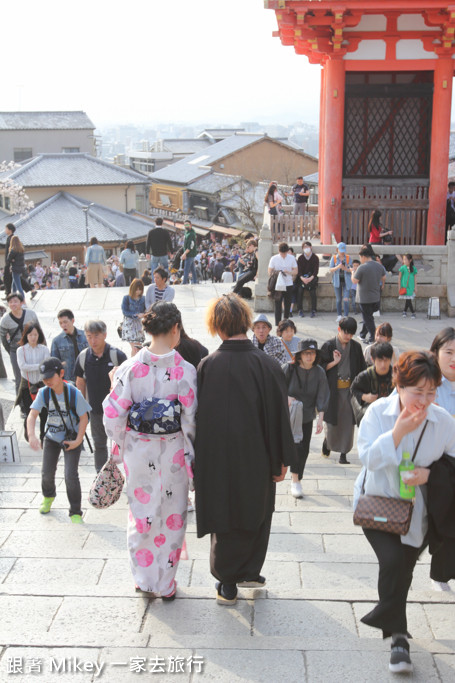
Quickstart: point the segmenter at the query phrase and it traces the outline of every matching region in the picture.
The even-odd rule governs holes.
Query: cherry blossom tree
[[[0,163],[0,194],[10,199],[10,209],[13,213],[23,215],[27,214],[30,210],[34,208],[34,203],[28,196],[22,186],[9,177],[1,177],[1,175],[10,172],[19,167],[20,166],[13,161],[9,162],[5,162]]]

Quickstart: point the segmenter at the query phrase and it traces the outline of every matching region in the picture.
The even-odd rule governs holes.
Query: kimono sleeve
[[[107,436],[117,444],[120,459],[123,460],[124,443],[127,429],[127,422],[129,411],[133,402],[131,395],[131,389],[129,377],[129,368],[119,369],[115,372],[113,388],[102,404],[104,413],[103,420],[104,425]]]
[[[193,479],[194,444],[196,428],[197,396],[197,377],[196,370],[193,366],[182,359],[180,366],[183,370],[178,386],[178,399],[182,405],[181,420],[181,424],[184,441],[184,453],[186,468],[190,479]]]
[[[330,391],[326,375],[321,367],[321,372],[318,373],[318,388],[316,400],[316,407],[318,412],[323,412],[325,413],[328,407],[330,398]]]

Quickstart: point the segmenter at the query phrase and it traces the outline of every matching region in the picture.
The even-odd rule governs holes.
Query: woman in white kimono
[[[153,336],[151,344],[120,366],[115,375],[113,389],[104,402],[104,423],[107,435],[118,445],[119,455],[123,460],[127,481],[127,491],[130,510],[127,535],[130,563],[137,590],[161,595],[163,600],[174,600],[176,592],[175,576],[185,536],[189,482],[193,478],[192,465],[194,457],[193,443],[195,434],[196,394],[196,370],[173,349],[180,342],[181,314],[173,303],[161,302],[153,304],[143,319],[144,330]]]

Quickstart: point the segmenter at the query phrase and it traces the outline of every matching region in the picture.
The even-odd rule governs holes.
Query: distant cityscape
[[[151,127],[131,124],[124,124],[100,126],[96,129],[97,155],[108,161],[113,161],[119,155],[124,155],[126,164],[132,151],[148,151],[157,141],[170,138],[177,139],[186,139],[195,138],[204,130],[208,128],[240,128],[249,133],[258,133],[262,132],[274,138],[286,139],[303,149],[303,151],[312,156],[318,157],[319,132],[317,126],[298,121],[290,125],[272,124],[263,125],[259,122],[221,123],[216,125],[205,122],[195,125],[164,123]]]

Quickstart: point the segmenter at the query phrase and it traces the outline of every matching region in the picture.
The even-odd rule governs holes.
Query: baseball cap
[[[302,352],[308,350],[313,350],[317,352],[318,350],[318,345],[316,340],[308,338],[308,339],[301,340],[298,344],[296,353]]]
[[[62,362],[58,358],[54,357],[50,357],[43,362],[39,367],[40,373],[43,379],[49,379],[55,375],[55,374],[59,374],[62,369],[64,369]]]
[[[339,244],[338,242],[337,248],[339,252],[346,252],[347,248],[345,243],[344,242],[340,242]]]

